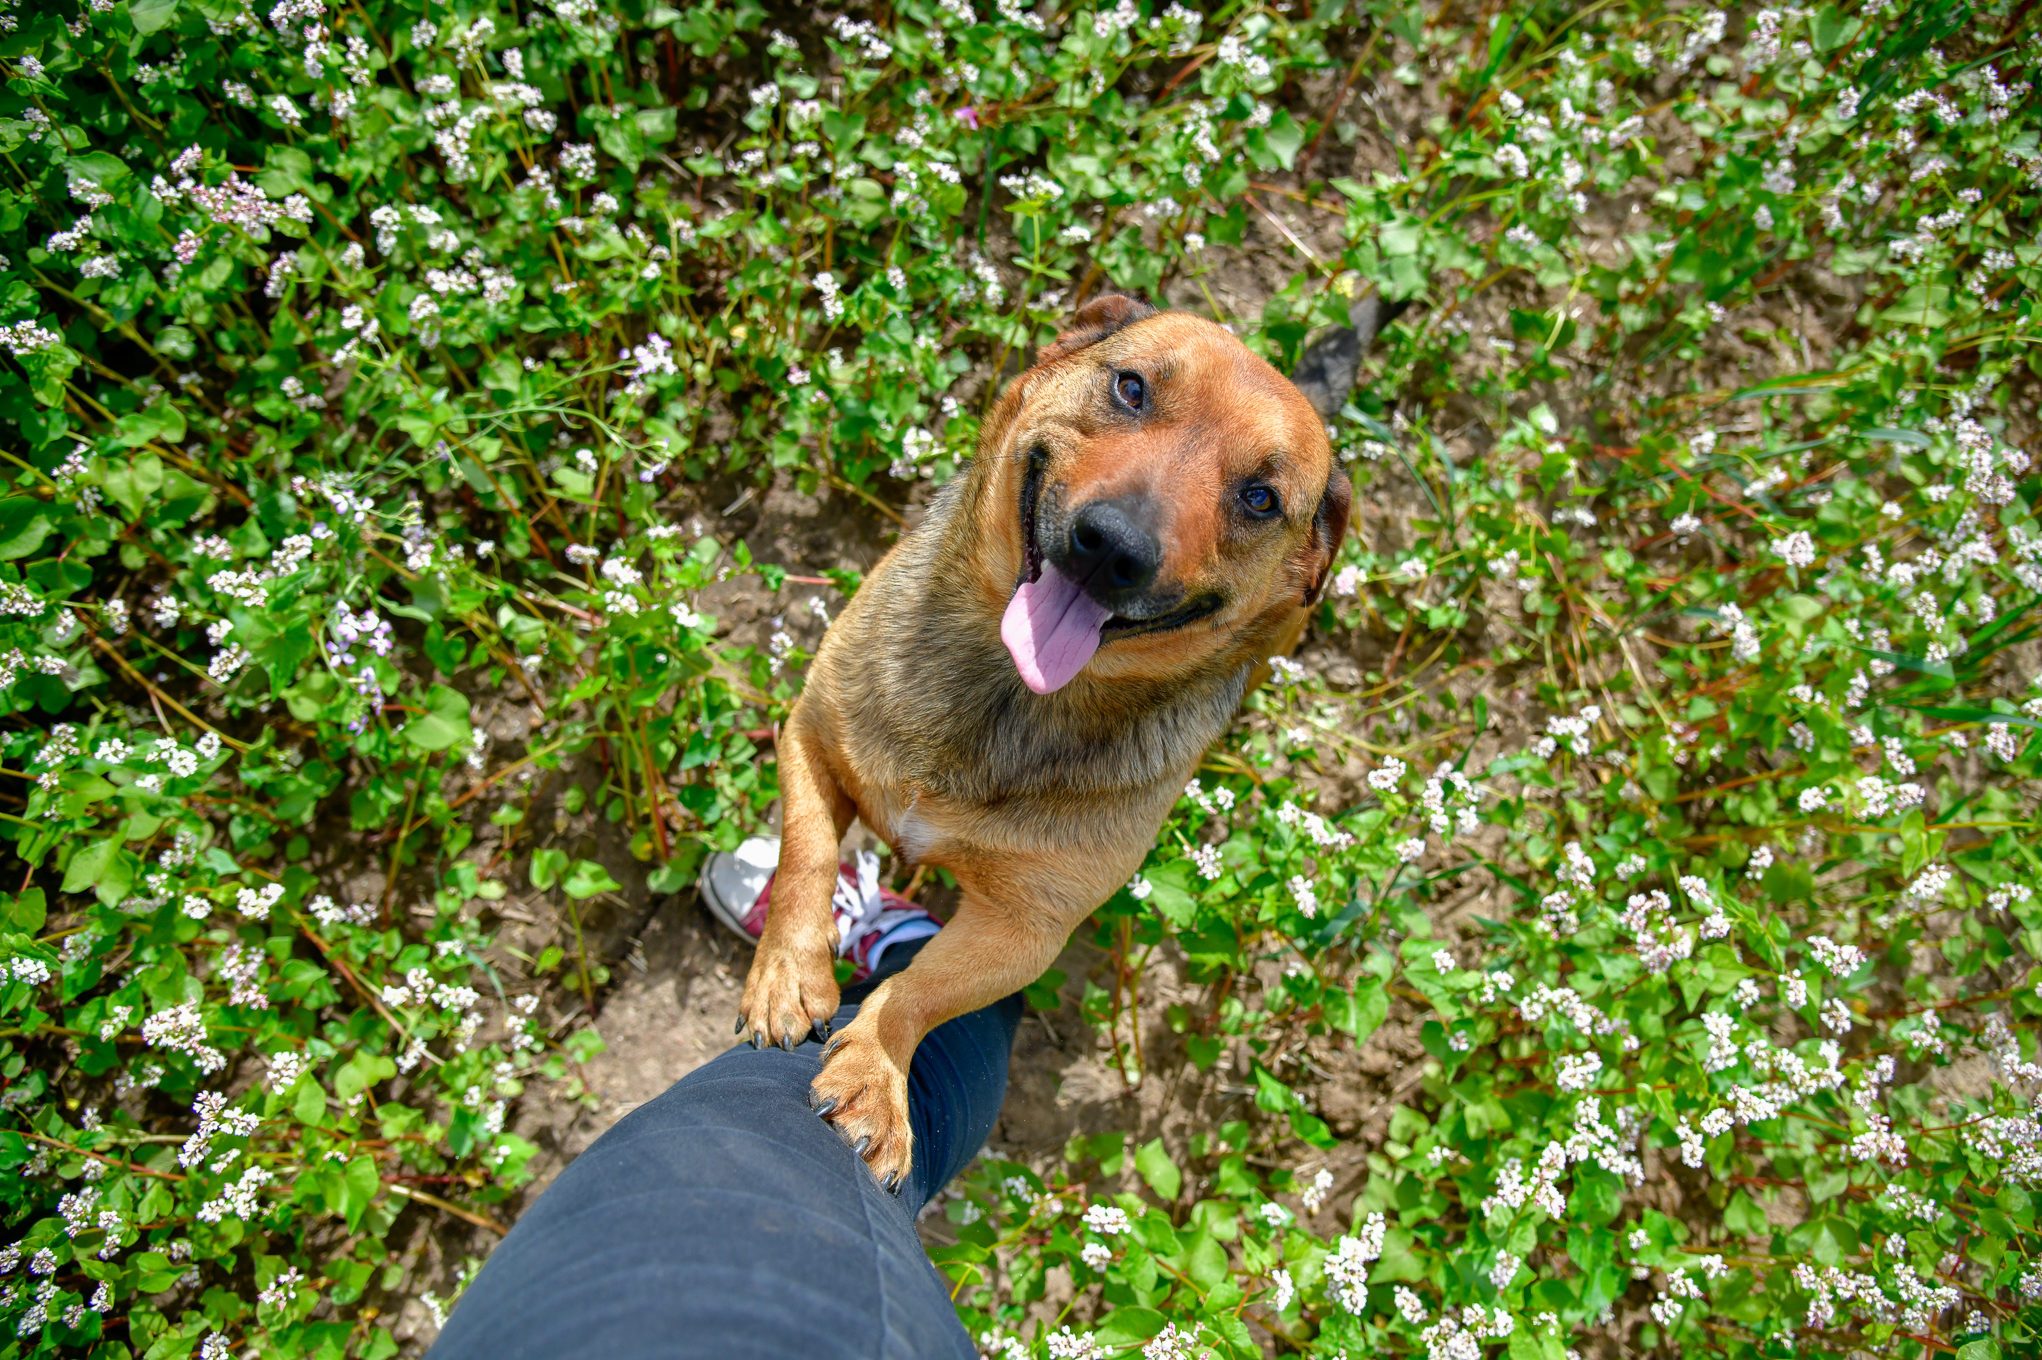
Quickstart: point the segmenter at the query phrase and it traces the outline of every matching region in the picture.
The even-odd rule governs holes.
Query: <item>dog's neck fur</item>
[[[1238,711],[1256,652],[1248,639],[1210,666],[1164,683],[1079,677],[1053,694],[1035,695],[1024,686],[999,636],[999,616],[988,616],[979,592],[958,577],[958,564],[973,559],[974,498],[986,491],[980,477],[967,473],[937,495],[925,520],[903,539],[888,566],[895,609],[886,626],[871,630],[871,676],[847,675],[846,718],[879,740],[859,743],[893,768],[865,772],[891,784],[983,806],[1033,798],[1089,800],[1112,794],[1130,794],[1184,779]],[[901,709],[884,696],[919,693],[927,700]]]

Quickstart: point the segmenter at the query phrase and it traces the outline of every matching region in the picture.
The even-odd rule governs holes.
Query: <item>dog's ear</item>
[[[1302,353],[1291,375],[1292,382],[1308,400],[1323,422],[1332,422],[1352,393],[1361,358],[1363,345],[1356,331],[1349,327],[1337,327],[1311,343]]]
[[[1322,498],[1315,512],[1306,544],[1307,566],[1303,604],[1309,607],[1320,598],[1348,528],[1353,490],[1347,471],[1336,460],[1330,472]]]
[[[1129,325],[1156,314],[1156,309],[1145,302],[1123,294],[1109,293],[1095,297],[1080,307],[1056,340],[1039,354],[1037,364],[1052,363],[1102,340]]]
[[[1333,328],[1308,345],[1299,358],[1290,378],[1324,420],[1331,422],[1353,392],[1362,357],[1382,328],[1404,313],[1411,304],[1407,301],[1387,302],[1380,294],[1372,293],[1355,301],[1349,308],[1349,325]]]

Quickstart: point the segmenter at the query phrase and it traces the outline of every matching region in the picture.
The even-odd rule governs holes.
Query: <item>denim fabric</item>
[[[728,1360],[973,1357],[976,1353],[914,1231],[915,1214],[981,1149],[998,1116],[1022,1002],[1016,996],[938,1027],[917,1049],[908,1078],[915,1170],[898,1195],[886,1194],[830,1126],[808,1109],[808,1084],[820,1068],[820,1044],[806,1042],[792,1052],[735,1048],[684,1077],[663,1095],[627,1115],[570,1165],[517,1222],[460,1300],[431,1353],[432,1360],[502,1360],[506,1357],[698,1357]],[[923,941],[889,948],[874,979],[848,990],[835,1027],[847,1025],[870,988],[908,963]]]

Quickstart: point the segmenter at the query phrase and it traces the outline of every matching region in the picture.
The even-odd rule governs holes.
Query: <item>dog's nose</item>
[[[1142,526],[1126,506],[1111,500],[1099,500],[1081,507],[1073,517],[1069,538],[1069,568],[1074,578],[1084,583],[1094,597],[1111,604],[1110,597],[1144,589],[1154,580],[1161,566],[1162,548],[1155,534]]]

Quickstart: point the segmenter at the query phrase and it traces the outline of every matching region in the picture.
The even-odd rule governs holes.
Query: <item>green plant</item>
[[[505,1123],[520,1094],[568,1100],[594,1032],[548,1022],[611,984],[584,917],[614,893],[674,890],[773,799],[770,736],[806,661],[794,626],[722,624],[717,612],[783,615],[856,577],[757,559],[712,513],[768,480],[884,520],[967,457],[999,375],[1103,283],[1225,312],[1230,261],[1275,224],[1308,262],[1243,330],[1281,363],[1359,287],[1417,301],[1336,426],[1361,521],[1309,648],[1262,692],[1097,927],[1113,967],[1078,1002],[1130,1086],[1167,1060],[1240,1086],[1239,1117],[1169,1136],[1087,1135],[1056,1156],[982,1162],[949,1210],[959,1309],[990,1355],[1559,1355],[1570,1347],[1743,1354],[2019,1354],[2038,1345],[2035,770],[2037,205],[2036,37],[2017,4],[1716,13],[1656,6],[1048,7],[916,1],[783,34],[760,5],[354,6],[102,0],[9,13],[0,28],[0,457],[0,827],[22,868],[0,899],[0,1354],[385,1356],[418,1216],[500,1228],[536,1152]],[[1352,1058],[1395,1054],[1376,1125],[1337,1129],[1324,1103]],[[559,907],[558,930],[521,962],[492,947],[498,904],[526,884]],[[555,840],[555,815],[616,827],[640,878]]]

